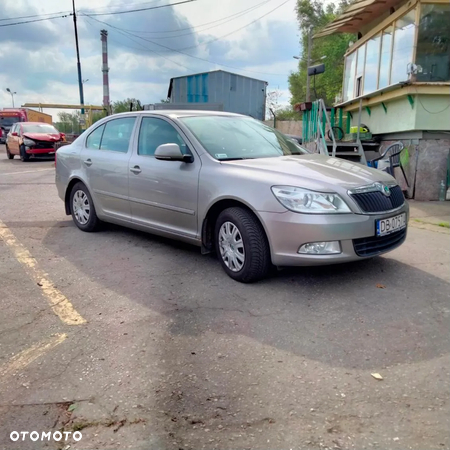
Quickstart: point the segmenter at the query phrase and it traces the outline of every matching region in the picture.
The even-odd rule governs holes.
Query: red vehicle
[[[35,157],[55,155],[55,143],[65,141],[65,137],[64,133],[60,133],[53,125],[37,122],[20,122],[13,125],[6,139],[6,152],[9,159],[13,159],[15,155],[19,155],[22,161],[28,161],[31,156]]]
[[[52,116],[45,113],[28,108],[5,108],[0,111],[0,127],[2,130],[2,136],[0,136],[0,143],[5,143],[7,135],[11,128],[15,123],[22,122],[41,122],[45,123],[52,124]]]

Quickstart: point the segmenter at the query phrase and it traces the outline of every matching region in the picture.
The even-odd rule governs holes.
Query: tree
[[[140,101],[134,98],[127,98],[127,99],[119,101],[113,102],[112,107],[112,112],[115,113],[125,112],[132,111],[138,111],[143,109],[141,105]]]
[[[274,89],[276,90],[269,91],[267,92],[266,97],[266,115],[270,118],[274,118],[272,117],[277,116],[277,112],[280,108],[279,101],[282,95],[281,91],[278,89]]]
[[[311,78],[311,99],[323,98],[328,106],[333,104],[337,95],[341,93],[342,89],[344,62],[344,55],[349,46],[350,41],[355,40],[354,36],[350,34],[335,34],[313,40],[311,55],[311,66],[320,62],[325,64],[325,74],[317,75],[315,82],[316,86],[314,91],[314,80]],[[299,71],[291,74],[289,78],[289,87],[291,94],[291,105],[304,102],[306,98],[307,51],[308,45],[308,33],[311,28],[313,34],[335,19],[351,3],[347,0],[342,0],[337,5],[330,3],[326,6],[318,0],[297,0],[297,16],[301,33],[300,41],[304,56],[299,60]]]
[[[55,123],[55,126],[60,132],[73,134],[77,134],[81,133],[81,128],[80,124],[81,112],[77,110],[72,112],[62,112],[58,113],[58,122]]]

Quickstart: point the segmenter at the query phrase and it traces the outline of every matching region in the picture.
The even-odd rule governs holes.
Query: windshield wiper
[[[254,159],[252,158],[235,157],[231,157],[229,158],[223,158],[219,159],[220,162],[225,161],[232,161],[239,160],[250,159]]]

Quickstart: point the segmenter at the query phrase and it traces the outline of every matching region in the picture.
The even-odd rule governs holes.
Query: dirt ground
[[[445,224],[450,219],[450,202],[422,204],[411,203],[411,219],[406,243],[395,251],[376,259],[338,266],[284,270],[257,284],[244,285],[227,278],[215,257],[201,255],[197,248],[116,226],[106,226],[103,231],[91,234],[78,231],[55,192],[53,161],[9,161],[0,146],[0,449],[216,449],[449,449],[450,412],[449,405],[450,230]],[[81,441],[11,441],[12,431],[53,431],[82,432]]]

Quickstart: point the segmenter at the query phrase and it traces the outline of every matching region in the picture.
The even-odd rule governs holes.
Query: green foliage
[[[127,99],[119,101],[113,102],[112,107],[113,114],[114,113],[118,113],[132,111],[138,111],[143,109],[141,105],[140,101],[134,98],[127,98]]]
[[[279,121],[288,121],[301,120],[301,115],[290,107],[280,108],[276,113],[276,119]]]
[[[61,132],[69,134],[81,134],[81,127],[79,122],[81,116],[81,112],[77,110],[72,112],[62,112],[58,113],[58,120],[55,124],[55,127]]]
[[[349,46],[349,42],[356,39],[352,34],[336,34],[312,40],[311,65],[325,63],[325,73],[316,76],[316,88],[314,92],[314,79],[311,77],[311,99],[323,98],[327,105],[332,105],[337,95],[341,93],[342,88],[344,64],[344,55]],[[302,58],[299,62],[299,71],[291,74],[289,78],[289,86],[292,97],[291,104],[304,102],[306,98],[307,53],[308,45],[308,31],[311,27],[314,34],[338,16],[351,3],[346,0],[342,0],[337,4],[330,3],[326,6],[318,0],[297,0],[297,16],[301,33],[300,44],[304,50]]]
[[[107,116],[107,112],[104,110],[102,111],[97,111],[92,113],[92,124],[103,118]]]

